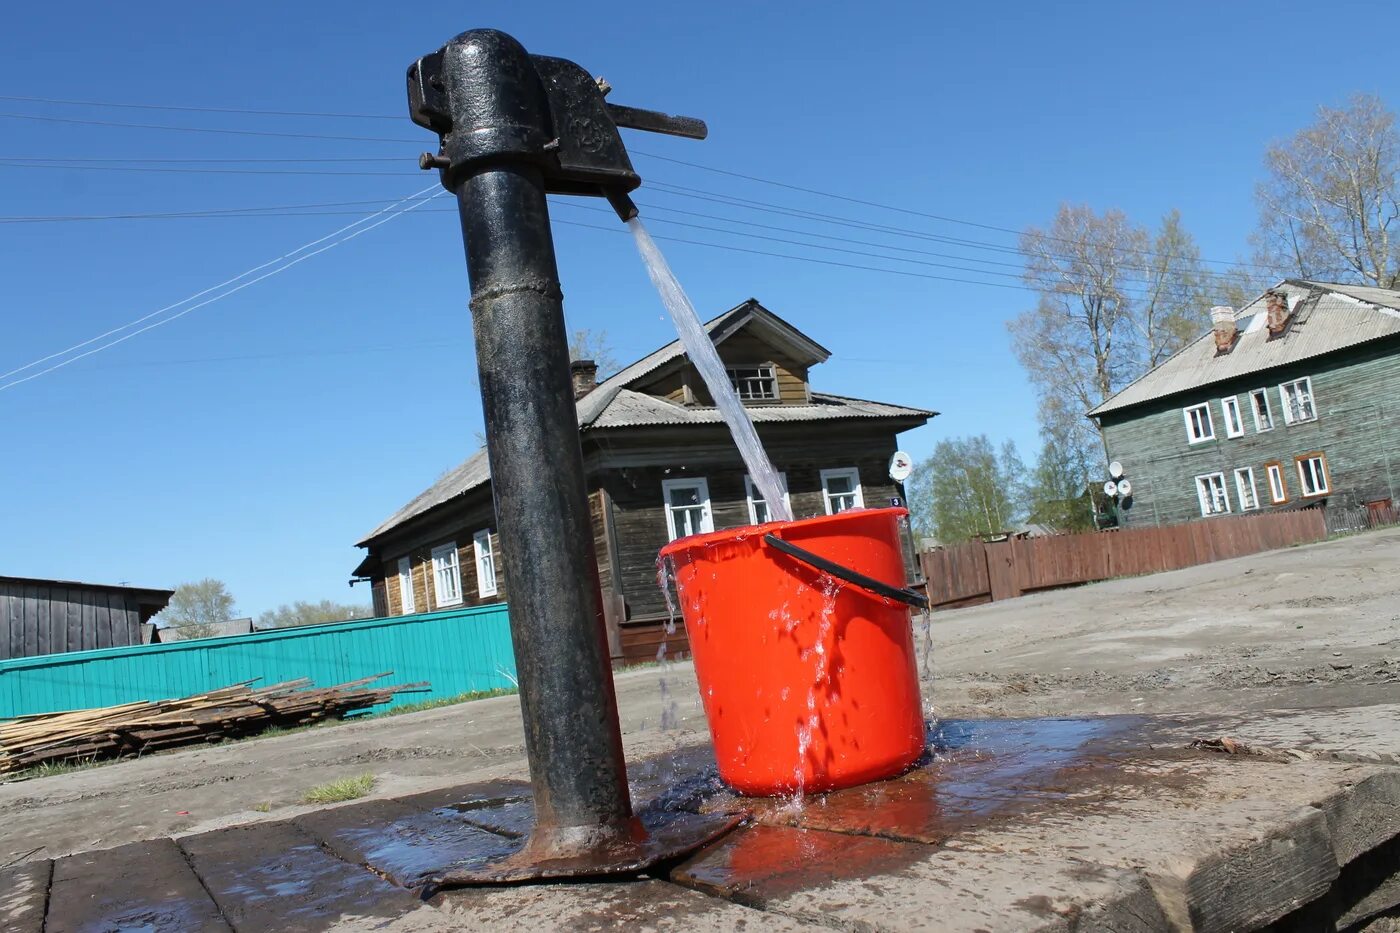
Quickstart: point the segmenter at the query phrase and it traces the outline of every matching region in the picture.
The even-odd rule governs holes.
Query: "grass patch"
[[[383,712],[372,714],[372,718],[388,717],[450,706],[481,699],[518,694],[518,689],[513,687],[480,691],[474,691],[442,698],[397,706]]]
[[[56,776],[73,772],[87,770],[110,763],[113,759],[102,760],[89,758],[74,761],[46,763],[35,767],[16,772],[3,779],[7,781],[19,781]]]
[[[357,776],[344,778],[314,787],[307,791],[303,798],[304,803],[319,804],[337,803],[356,799],[366,796],[373,788],[376,779],[371,773]]]

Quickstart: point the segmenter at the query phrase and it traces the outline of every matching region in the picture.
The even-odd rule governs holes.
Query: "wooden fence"
[[[250,634],[62,653],[0,661],[0,718],[187,696],[258,678],[258,687],[307,676],[318,686],[331,686],[391,670],[394,674],[375,686],[428,681],[430,691],[396,695],[392,705],[403,705],[465,693],[510,687],[516,674],[505,603],[410,615],[284,628]]]
[[[1021,539],[990,543],[976,541],[919,554],[930,604],[935,609],[948,609],[1014,597],[1029,592],[1119,577],[1166,571],[1326,538],[1328,531],[1322,509],[1205,519],[1176,525]]]

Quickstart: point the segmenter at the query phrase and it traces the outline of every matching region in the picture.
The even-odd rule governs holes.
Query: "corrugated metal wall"
[[[400,695],[395,705],[511,686],[516,672],[505,604],[406,616],[344,622],[166,644],[103,649],[0,661],[0,717],[187,696],[255,678],[263,685],[309,676],[316,686],[328,686],[391,670],[395,673],[379,683],[431,682],[431,692]]]

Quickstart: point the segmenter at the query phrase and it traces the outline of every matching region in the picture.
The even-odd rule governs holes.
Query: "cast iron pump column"
[[[620,125],[704,138],[705,126],[698,121],[607,105],[601,84],[572,61],[529,55],[515,39],[495,30],[472,30],[409,67],[408,78],[411,119],[441,136],[440,153],[423,155],[422,168],[440,168],[444,187],[457,194],[472,295],[471,308],[501,553],[509,583],[510,619],[536,816],[535,827],[524,849],[502,862],[451,872],[439,881],[462,883],[631,872],[702,843],[728,826],[696,819],[688,832],[648,832],[632,812],[598,583],[559,284],[546,200],[546,193],[605,195],[624,221],[636,214],[627,193],[639,185],[616,127]]]

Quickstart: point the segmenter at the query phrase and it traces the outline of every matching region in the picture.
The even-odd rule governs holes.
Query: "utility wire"
[[[820,190],[710,166],[629,147],[629,153],[718,174],[798,192],[953,224],[964,225],[999,232],[1076,245],[1079,241],[1042,233],[1030,234],[1022,230],[917,210]],[[1203,258],[1199,262],[1238,267],[1263,268],[1256,264]],[[1154,251],[1141,251],[1109,244],[1092,244],[1118,251],[1151,255],[1161,255]]]
[[[428,198],[420,198],[435,186],[430,186],[365,217],[218,284],[77,344],[1,374],[0,381],[88,346],[231,284],[356,228],[360,229],[259,276],[166,318],[158,320],[128,334],[27,376],[0,385],[3,390],[41,376],[183,316],[198,308],[223,298],[271,276],[278,274],[311,257],[356,237],[447,192],[441,191]],[[365,226],[367,222],[387,213],[387,217]],[[408,205],[395,211],[401,205]]]
[[[403,177],[422,174],[417,169],[398,171],[343,171],[280,169],[185,168],[172,167],[65,164],[17,163],[0,161],[0,168],[12,168],[78,170],[137,173],[193,174],[274,175],[357,177],[370,176],[390,176]],[[413,164],[406,157],[403,161],[406,165]]]
[[[90,120],[4,112],[0,112],[0,118],[78,125],[98,126],[213,134],[340,141],[406,143],[422,145],[428,141],[428,136],[418,139],[295,133],[151,124]]]
[[[976,249],[1024,257],[1024,253],[1017,247],[924,232],[907,228],[874,223],[853,218],[795,208],[698,189],[661,182],[651,182],[648,187],[661,193],[724,205],[741,209],[777,214],[805,220]],[[1229,273],[1200,268],[1199,273],[1207,277],[1230,279]],[[1050,253],[1049,257],[1067,262],[1077,261],[1072,257]],[[1168,268],[1167,273],[1179,271]]]
[[[761,211],[810,221],[976,249],[989,250],[1018,257],[1022,255],[1017,248],[918,231],[799,209],[788,208],[760,201],[664,183],[653,183],[652,187],[660,193],[712,202],[745,210]],[[917,253],[968,262],[1024,269],[1024,262],[1010,262],[928,251],[866,241],[853,241],[828,234],[760,224],[750,221],[682,210],[674,207],[651,205],[649,209],[686,214],[733,224],[740,224],[829,240],[850,242],[903,252]],[[200,169],[131,169],[135,171],[163,171],[220,172],[260,174],[392,175],[409,173],[386,173],[263,171]],[[100,215],[90,219],[135,219],[139,216],[156,218],[217,216],[212,212],[200,211],[141,215]],[[1152,284],[1149,280],[1125,273],[1119,278],[1128,283]],[[22,217],[18,218],[0,218],[0,223],[23,222],[39,222],[43,218]],[[226,211],[226,216],[263,216],[258,214]],[[964,269],[965,270],[1004,276],[1008,274],[988,270]],[[1223,275],[1209,270],[1200,270],[1205,275]],[[699,225],[691,225],[703,229],[714,229]]]
[[[36,162],[93,163],[168,163],[185,164],[214,163],[218,164],[237,163],[285,163],[398,162],[403,161],[403,157],[334,157],[292,158],[223,158],[201,157],[163,158],[140,157],[120,158],[111,157],[101,158],[61,156],[32,157],[2,156],[0,162],[32,163]]]
[[[633,148],[628,151],[641,156],[716,174],[802,193],[952,224],[962,225],[1020,236],[1027,235],[1023,230],[899,206],[794,184]],[[90,101],[7,95],[0,95],[0,99],[33,103],[201,113],[387,120],[403,120],[402,115],[368,114],[202,107]],[[0,112],[0,117],[140,128],[320,139],[423,143],[423,139],[391,139],[375,137],[352,137],[311,134],[293,134],[95,121],[85,121]],[[1260,270],[1265,267],[1239,261],[1201,258],[1202,263]],[[1077,241],[1039,232],[1032,237],[1074,245]],[[1095,244],[1117,251],[1133,253],[1139,251],[1111,244]],[[1154,251],[1145,251],[1149,255],[1159,255]]]
[[[394,115],[295,111],[266,110],[243,108],[227,108],[107,102],[10,95],[0,95],[0,100],[34,103],[95,107],[226,114],[357,119],[404,120],[404,115]]]
[[[322,208],[367,205],[382,205],[390,202],[388,198],[255,207],[161,212],[139,212],[120,214],[82,215],[26,215],[0,216],[0,224],[13,223],[79,222],[121,220],[158,220],[183,218],[285,216],[322,216],[334,214],[359,214],[355,211],[335,212],[318,210]]]

